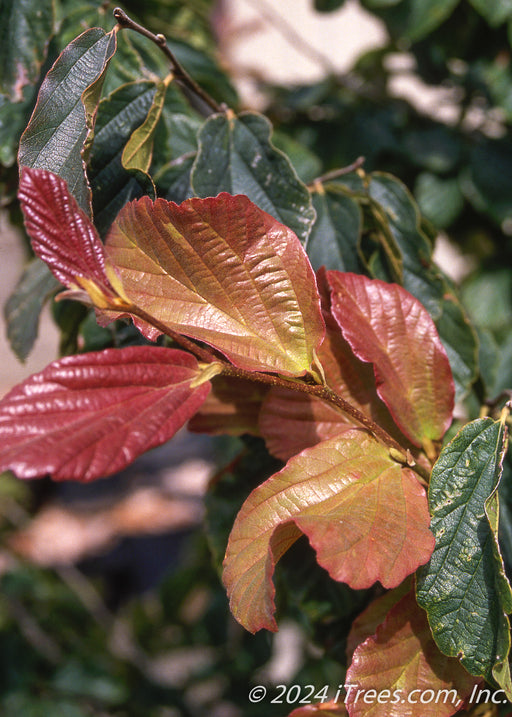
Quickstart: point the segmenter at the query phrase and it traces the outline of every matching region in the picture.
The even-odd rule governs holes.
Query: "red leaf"
[[[432,637],[426,613],[417,605],[413,589],[390,610],[384,622],[378,627],[375,635],[370,637],[355,650],[352,663],[347,673],[346,683],[351,685],[346,698],[346,704],[350,717],[448,717],[462,709],[465,700],[479,680],[469,675],[456,658],[444,656],[438,649]]]
[[[304,250],[293,232],[257,207],[244,196],[231,196],[224,193],[215,198],[187,200],[180,205],[160,199],[153,202],[146,196],[125,206],[114,223],[106,243],[106,254],[118,271],[127,297],[151,319],[171,330],[205,342],[219,350],[238,367],[258,371],[271,371],[289,375],[302,375],[309,370],[324,333],[315,278]]]
[[[420,302],[400,286],[354,274],[328,271],[327,278],[331,288],[332,310],[345,338],[360,359],[373,364],[379,395],[388,407],[395,421],[405,435],[417,446],[441,439],[451,422],[454,400],[454,384],[448,359],[432,319]]]
[[[61,283],[70,288],[81,288],[75,277],[80,276],[92,281],[109,295],[115,294],[106,275],[103,245],[90,219],[78,205],[75,199],[69,191],[66,182],[58,176],[46,170],[23,167],[21,171],[19,189],[19,198],[25,218],[26,229],[32,241],[32,246],[37,256],[47,263],[52,272]]]
[[[115,473],[131,463],[138,455],[168,440],[195,412],[205,399],[209,390],[208,381],[192,388],[191,383],[200,376],[196,358],[180,350],[146,346],[115,349],[63,358],[14,388],[0,402],[0,470],[12,469],[20,478],[33,478],[49,474],[56,480],[73,480],[88,481]]]
[[[262,628],[277,630],[274,618],[274,588],[271,580],[276,562],[302,533],[306,534],[317,553],[317,561],[334,579],[345,582],[355,589],[366,588],[379,580],[385,587],[394,587],[428,560],[434,547],[434,537],[428,528],[430,520],[425,492],[410,470],[403,468],[389,457],[387,450],[365,431],[352,429],[338,437],[321,443],[292,458],[284,468],[252,492],[240,510],[231,533],[224,563],[224,581],[234,616],[252,633]]]

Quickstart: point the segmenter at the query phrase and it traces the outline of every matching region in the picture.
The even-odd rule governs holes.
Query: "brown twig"
[[[218,113],[223,112],[227,109],[226,105],[217,103],[206,91],[202,89],[185,69],[178,60],[167,44],[166,37],[162,34],[154,34],[146,28],[133,20],[120,8],[114,8],[113,13],[114,17],[121,28],[130,29],[149,39],[158,46],[170,62],[173,74],[176,80],[182,88],[189,91],[198,98],[209,108],[210,112]]]
[[[314,189],[317,184],[321,184],[325,182],[331,181],[351,173],[363,166],[366,157],[360,156],[352,163],[344,167],[332,170],[316,178],[307,185],[310,190]]]

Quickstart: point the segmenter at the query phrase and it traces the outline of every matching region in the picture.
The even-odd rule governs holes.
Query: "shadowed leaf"
[[[273,575],[275,564],[302,533],[306,534],[317,555],[317,561],[332,577],[357,589],[369,587],[378,580],[386,587],[394,587],[428,560],[433,548],[434,539],[428,528],[429,520],[425,493],[411,471],[392,461],[386,449],[364,431],[353,429],[340,436],[321,443],[292,458],[284,468],[253,491],[242,507],[231,532],[225,559],[223,580],[229,594],[231,610],[238,621],[251,632],[264,628],[275,631]]]
[[[268,391],[268,386],[256,382],[221,375],[212,378],[212,389],[205,402],[189,423],[189,430],[213,435],[226,434],[239,436],[244,434],[259,435],[258,419],[263,399]]]
[[[146,197],[124,206],[107,237],[106,253],[121,278],[126,296],[151,318],[172,330],[205,342],[222,352],[237,366],[251,370],[272,371],[292,375],[302,375],[310,368],[315,351],[322,339],[324,330],[315,278],[300,242],[290,230],[254,205],[246,197],[223,194],[216,198],[187,200],[180,205],[160,199],[153,202]],[[145,334],[153,339],[158,332],[145,328]]]
[[[170,439],[200,406],[209,391],[208,381],[193,389],[190,384],[201,375],[196,359],[183,351],[147,346],[114,349],[68,357],[53,363],[11,390],[0,403],[0,470],[13,470],[19,478],[34,478],[49,474],[56,480],[89,481],[115,473],[131,463],[138,455]]]
[[[41,66],[45,58],[49,40],[54,31],[55,15],[55,9],[53,0],[4,0],[0,5],[0,65],[2,69],[0,76],[0,93],[8,95],[12,102],[19,102],[23,100],[23,88],[28,84],[36,84]]]
[[[7,301],[4,308],[4,314],[6,322],[8,338],[12,349],[21,361],[26,359],[37,337],[39,313],[42,305],[53,292],[57,289],[59,285],[55,278],[41,261],[34,259],[26,267],[16,288]]]

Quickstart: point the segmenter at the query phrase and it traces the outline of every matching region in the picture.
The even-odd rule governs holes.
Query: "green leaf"
[[[127,170],[137,170],[142,172],[148,174],[152,159],[153,153],[154,135],[161,116],[167,88],[167,83],[162,81],[157,84],[152,104],[146,117],[143,123],[133,132],[124,148],[122,155],[122,161],[123,167]]]
[[[376,223],[382,230],[391,232],[399,248],[403,258],[403,278],[402,285],[426,307],[436,324],[441,339],[449,356],[456,387],[456,400],[460,400],[466,395],[478,372],[476,335],[468,321],[451,283],[433,262],[431,244],[421,227],[418,209],[413,199],[403,184],[393,176],[376,172],[369,176],[368,194],[376,204],[372,209]],[[454,342],[454,330],[456,330],[457,338]]]
[[[462,210],[464,205],[464,199],[460,188],[458,179],[454,178],[449,179],[441,178],[426,171],[418,176],[415,187],[415,193],[419,207],[425,217],[438,228],[446,228],[455,220]]]
[[[340,436],[323,442],[290,459],[285,468],[254,490],[244,504],[233,526],[225,558],[223,580],[228,592],[233,615],[250,632],[264,628],[276,631],[273,579],[274,565],[303,532],[317,553],[317,561],[335,579],[357,589],[369,587],[378,580],[386,587],[395,587],[427,560],[433,548],[433,537],[428,528],[429,520],[424,491],[412,472],[392,460],[384,447],[364,431],[354,428]]]
[[[436,546],[430,562],[418,572],[417,595],[419,604],[426,610],[435,641],[444,654],[458,658],[470,673],[500,685],[512,700],[508,659],[510,644],[510,628],[507,616],[512,610],[512,592],[506,579],[497,541],[497,488],[501,475],[504,452],[505,430],[501,422],[486,418],[468,423],[443,450],[432,472],[429,490],[429,501]]]
[[[18,159],[21,166],[48,170],[62,177],[84,211],[91,213],[91,197],[85,174],[82,152],[92,127],[97,104],[97,97],[106,68],[116,48],[116,31],[106,34],[103,30],[96,28],[85,32],[65,48],[47,75],[40,89],[36,106],[30,121],[21,139]]]
[[[123,149],[134,131],[142,125],[150,110],[156,93],[156,84],[152,81],[144,80],[126,84],[116,90],[100,103],[95,128],[95,133],[90,155],[90,167],[89,174],[92,188],[95,223],[100,233],[104,235],[124,204],[142,195],[143,189],[136,176],[126,170],[122,164]]]
[[[3,309],[7,327],[7,335],[12,349],[19,359],[23,361],[27,358],[37,338],[39,317],[42,309],[49,296],[58,288],[59,284],[42,261],[34,259],[26,267],[14,291],[9,298]]]
[[[486,20],[492,27],[497,27],[512,16],[512,0],[469,0],[473,6]]]
[[[106,241],[106,253],[118,273],[127,296],[133,305],[146,313],[146,328],[140,326],[149,339],[163,332],[147,326],[153,320],[158,325],[207,343],[223,353],[235,365],[248,370],[270,371],[291,375],[302,375],[310,370],[317,349],[323,338],[324,327],[315,277],[303,248],[294,233],[250,202],[247,197],[222,194],[215,198],[188,200],[179,205],[160,199],[153,203],[146,197],[125,206],[115,221]]]
[[[192,173],[192,187],[200,197],[214,196],[223,191],[233,194],[244,194],[262,209],[293,230],[303,242],[308,238],[315,215],[309,191],[299,179],[288,158],[270,143],[271,125],[266,118],[255,113],[244,113],[237,117],[231,114],[215,114],[206,121],[199,134],[199,152]]]
[[[37,82],[42,64],[46,56],[49,41],[54,32],[55,20],[55,8],[53,0],[3,0],[0,4],[0,65],[2,69],[0,76],[0,94],[6,94],[13,103],[23,101],[23,88],[29,84],[33,85]]]
[[[28,93],[28,98],[19,103],[12,103],[6,96],[0,95],[0,164],[6,167],[12,166],[16,161],[19,139],[26,125],[28,117],[33,105],[33,97]]]
[[[313,192],[313,203],[316,213],[316,218],[306,246],[307,252],[315,271],[321,266],[342,271],[361,272],[361,263],[358,253],[358,248],[362,226],[362,214],[358,203],[335,185],[323,185],[323,191]]]

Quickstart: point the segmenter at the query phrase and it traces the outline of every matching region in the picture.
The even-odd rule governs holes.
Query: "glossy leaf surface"
[[[460,657],[461,662],[472,675],[481,675],[491,682],[494,678],[511,698],[512,694],[508,664],[510,641],[508,613],[512,612],[512,592],[506,579],[497,541],[497,488],[501,475],[504,445],[504,426],[487,417],[466,424],[457,435],[443,450],[432,472],[429,490],[429,502],[436,545],[431,561],[418,574],[417,596],[419,604],[427,610],[430,625],[437,644],[445,654]]]
[[[425,613],[417,604],[412,590],[390,610],[384,622],[378,627],[375,635],[370,637],[355,650],[345,681],[350,685],[347,696],[346,703],[350,717],[448,717],[461,710],[464,700],[469,697],[476,682],[455,658],[447,657],[439,651],[432,637]]]
[[[244,113],[237,117],[224,114],[211,116],[203,126],[199,134],[199,151],[192,174],[192,185],[197,195],[203,197],[214,196],[221,192],[246,195],[262,209],[287,226],[304,242],[308,236],[315,216],[309,191],[299,179],[288,158],[273,146],[270,140],[271,126],[266,118],[255,113]]]
[[[378,394],[386,404],[402,432],[415,444],[420,446],[426,441],[433,441],[441,439],[451,422],[454,400],[454,388],[449,362],[433,322],[425,308],[410,294],[401,287],[358,275],[329,271],[326,276],[331,288],[332,312],[349,344],[360,359],[373,364]]]
[[[57,289],[59,285],[55,278],[41,261],[34,259],[26,267],[16,288],[7,301],[4,308],[4,314],[6,321],[8,338],[12,349],[20,360],[25,360],[30,352],[38,333],[38,322],[41,309],[48,297]]]
[[[93,123],[93,116],[97,106],[96,96],[99,91],[106,67],[116,48],[116,31],[107,34],[97,27],[86,31],[65,48],[47,75],[40,89],[36,106],[29,123],[21,138],[18,158],[20,166],[46,169],[62,177],[83,210],[90,214],[90,192],[86,179],[82,156],[82,151]]]
[[[225,557],[223,581],[228,591],[232,613],[251,633],[263,628],[277,630],[274,618],[274,589],[271,578],[277,561],[302,533],[306,534],[317,555],[317,561],[332,577],[357,589],[369,587],[378,580],[386,587],[394,587],[428,560],[433,548],[433,537],[428,528],[429,520],[425,493],[411,471],[392,461],[386,449],[364,431],[352,429],[341,436],[321,443],[292,458],[282,470],[253,491],[242,507],[233,527]]]
[[[115,473],[131,463],[138,455],[170,439],[200,406],[209,391],[208,381],[192,389],[191,383],[201,375],[195,358],[183,351],[146,346],[114,349],[68,357],[53,363],[10,391],[0,403],[0,470],[12,469],[19,478],[34,478],[50,474],[54,480],[89,481]]]
[[[79,208],[75,199],[69,192],[66,182],[57,175],[42,169],[31,169],[24,167],[21,173],[19,189],[19,198],[24,215],[27,232],[31,238],[34,251],[50,268],[55,277],[65,286],[79,288],[75,277],[80,276],[91,280],[101,287],[109,287],[109,281],[106,277],[103,246],[92,223],[84,211]]]
[[[53,0],[3,0],[0,6],[0,65],[2,69],[0,76],[0,94],[7,94],[12,102],[19,102],[23,100],[23,87],[29,84],[35,84],[38,78],[40,68],[45,58],[48,42],[54,30],[55,10]]]
[[[126,296],[149,316],[172,330],[206,342],[223,353],[237,366],[251,370],[272,371],[293,375],[302,375],[310,368],[315,350],[323,338],[324,330],[315,278],[300,242],[290,230],[254,205],[246,197],[223,194],[216,198],[187,200],[180,206],[160,199],[152,203],[147,197],[124,206],[106,241],[106,253],[120,275]]]

